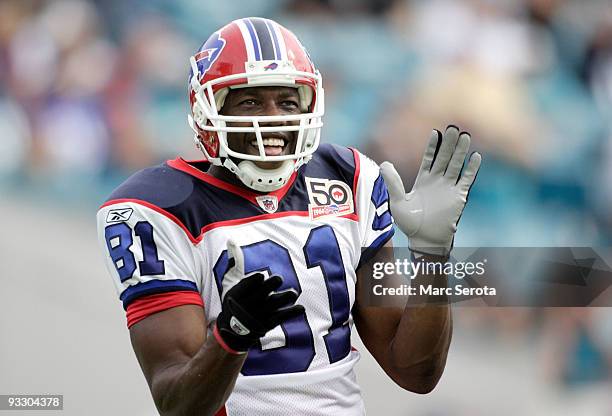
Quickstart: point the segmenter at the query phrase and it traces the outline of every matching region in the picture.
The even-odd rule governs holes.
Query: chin
[[[254,162],[257,167],[264,169],[275,169],[279,168],[282,164],[283,163],[282,161],[272,162],[265,162],[258,161]]]

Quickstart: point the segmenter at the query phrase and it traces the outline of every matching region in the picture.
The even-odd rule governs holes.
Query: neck
[[[211,165],[208,170],[207,173],[214,177],[222,180],[233,185],[239,186],[247,189],[251,188],[246,187],[242,181],[234,174],[230,172],[227,168],[221,166]]]

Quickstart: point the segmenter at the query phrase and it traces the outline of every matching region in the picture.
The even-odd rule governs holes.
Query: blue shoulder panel
[[[189,174],[173,168],[164,163],[155,167],[145,169],[131,176],[112,193],[108,200],[133,199],[141,200],[156,206],[170,213],[179,219],[189,231],[193,237],[198,237],[203,227],[215,222],[258,215],[262,212],[255,206],[239,196],[211,185]]]
[[[122,199],[135,199],[142,200],[164,209],[174,207],[181,204],[190,197],[194,189],[194,183],[190,176],[184,173],[169,167],[165,163],[157,166],[144,169],[134,174],[112,192],[107,201]]]
[[[352,150],[348,148],[332,144],[321,144],[314,157],[306,166],[309,172],[317,177],[340,180],[344,181],[352,187],[356,168],[355,163],[354,154]]]

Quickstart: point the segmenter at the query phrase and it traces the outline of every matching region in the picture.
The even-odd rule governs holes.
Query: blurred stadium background
[[[123,315],[96,242],[94,213],[111,189],[137,169],[178,155],[198,159],[186,121],[188,58],[211,32],[234,18],[248,16],[271,17],[294,31],[302,40],[324,76],[327,104],[323,140],[359,148],[378,161],[392,160],[411,184],[430,130],[453,122],[472,133],[474,147],[485,157],[455,244],[465,246],[611,246],[612,238],[612,2],[606,0],[252,0],[248,2],[180,0],[57,0],[0,0],[0,263],[0,393],[64,393],[66,415],[151,415],[156,413],[131,348]],[[370,415],[612,415],[612,315],[608,308],[560,309],[495,309],[455,308],[456,329],[446,372],[438,388],[426,397],[404,392],[390,383],[365,352],[358,373]]]

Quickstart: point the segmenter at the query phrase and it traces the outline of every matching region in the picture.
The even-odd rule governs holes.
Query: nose
[[[265,115],[270,116],[281,116],[287,114],[278,103],[276,99],[271,98],[265,101],[264,112],[265,110]],[[273,121],[262,123],[260,125],[271,126],[282,126],[287,125],[287,121],[283,121],[279,120],[280,121]]]

